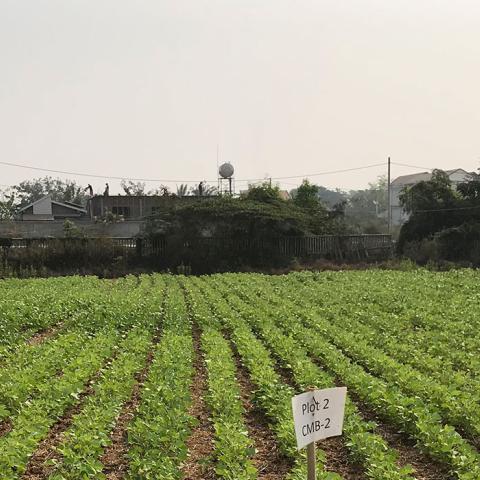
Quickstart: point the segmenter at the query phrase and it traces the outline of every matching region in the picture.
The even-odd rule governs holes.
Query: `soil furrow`
[[[8,434],[12,429],[13,428],[13,424],[11,420],[7,418],[0,422],[0,437],[1,437]]]
[[[344,437],[333,437],[325,439],[318,443],[318,447],[325,452],[326,459],[325,470],[338,473],[346,480],[361,480],[365,479],[364,470],[362,466],[354,463],[350,459],[348,450],[345,444]],[[277,374],[281,377],[282,381],[297,391],[298,389],[291,372],[283,366],[282,361],[274,354],[275,363],[274,367]]]
[[[201,333],[197,325],[193,324],[193,333],[195,356],[194,362],[195,374],[191,390],[192,402],[189,413],[197,419],[198,423],[187,441],[188,457],[182,466],[183,476],[184,480],[211,480],[215,478],[213,466],[209,460],[213,451],[213,441],[214,435],[204,397],[207,387],[207,374],[204,359],[200,347],[200,337]]]
[[[78,401],[68,409],[60,419],[56,421],[45,438],[40,443],[35,452],[30,459],[25,472],[22,476],[22,479],[35,480],[40,480],[45,479],[53,472],[54,468],[53,462],[61,460],[61,455],[56,449],[60,444],[64,438],[64,434],[72,424],[74,417],[81,412],[89,396],[94,395],[94,386],[100,378],[105,367],[102,367],[86,382],[84,390],[79,394]],[[117,350],[114,355],[104,362],[104,366],[113,361],[118,354]]]
[[[127,429],[137,410],[141,400],[141,392],[153,359],[153,348],[147,356],[146,365],[135,377],[136,381],[131,397],[124,405],[113,430],[110,435],[111,444],[106,448],[104,453],[101,458],[101,461],[104,466],[103,472],[108,480],[118,480],[123,479],[128,469],[128,460],[127,456],[128,450]]]
[[[293,466],[292,462],[281,453],[279,449],[273,433],[269,428],[267,420],[263,414],[252,402],[252,400],[255,389],[245,369],[241,363],[237,353],[233,349],[237,371],[237,379],[239,383],[241,391],[241,399],[246,413],[245,420],[249,435],[254,443],[255,451],[252,461],[258,472],[258,478],[262,480],[281,480],[285,478]]]
[[[128,444],[128,426],[134,417],[141,401],[142,391],[143,387],[148,375],[154,357],[155,347],[160,340],[160,334],[157,334],[152,342],[152,346],[147,356],[144,368],[135,375],[136,382],[133,389],[131,397],[124,405],[113,430],[110,435],[111,444],[107,446],[104,453],[101,458],[101,461],[104,466],[103,472],[108,480],[119,480],[124,478],[128,470],[129,465],[127,456],[129,447]]]
[[[395,427],[387,424],[377,416],[375,412],[349,391],[349,395],[356,405],[362,417],[367,421],[371,421],[375,422],[377,426],[375,430],[388,444],[388,445],[398,453],[398,465],[402,467],[410,464],[414,469],[414,475],[417,480],[449,480],[452,478],[447,467],[441,464],[421,451],[416,445],[415,441],[409,438],[406,434],[398,432]]]
[[[63,322],[62,322],[36,333],[25,342],[29,345],[35,346],[40,344],[57,334],[59,330],[63,327]]]
[[[141,401],[142,391],[153,361],[156,347],[161,339],[162,328],[158,326],[154,334],[151,347],[147,355],[145,365],[143,369],[135,375],[136,382],[129,400],[124,405],[113,430],[110,435],[111,444],[107,446],[100,460],[104,466],[103,472],[108,480],[119,480],[124,478],[129,468],[128,453],[128,426],[133,419],[137,411]],[[166,299],[165,295],[162,302],[162,311],[164,311]],[[137,277],[137,287],[141,283],[139,277]]]

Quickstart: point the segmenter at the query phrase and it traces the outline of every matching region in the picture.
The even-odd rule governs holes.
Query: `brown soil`
[[[65,431],[70,427],[75,416],[80,413],[88,397],[94,394],[94,386],[102,374],[102,369],[100,369],[86,382],[84,390],[80,394],[77,403],[71,406],[57,422],[53,425],[48,434],[40,443],[32,457],[30,459],[25,472],[21,478],[31,480],[38,480],[45,479],[53,472],[54,467],[50,465],[46,465],[46,462],[53,460],[61,461],[61,454],[55,449],[63,440]],[[105,362],[112,361],[116,355],[115,355]]]
[[[206,387],[207,375],[204,361],[200,347],[200,332],[197,325],[193,325],[193,330],[195,354],[194,367],[195,365],[195,375],[191,391],[192,399],[192,404],[189,410],[189,414],[193,416],[198,420],[198,424],[192,431],[192,433],[186,443],[188,448],[189,456],[182,466],[183,476],[184,480],[213,480],[215,477],[212,464],[208,461],[213,451],[213,429],[209,419],[208,412],[203,398],[206,391]]]
[[[33,346],[38,345],[42,343],[48,339],[54,336],[62,327],[64,323],[60,323],[56,325],[49,328],[36,333],[28,339],[26,343]]]
[[[449,480],[453,477],[449,473],[449,469],[424,453],[418,448],[413,440],[403,433],[399,433],[395,428],[390,425],[383,423],[374,411],[349,392],[349,395],[355,403],[363,418],[368,421],[373,421],[377,424],[376,433],[383,437],[390,447],[396,451],[398,455],[398,465],[401,466],[411,465],[415,471],[414,475],[417,480]]]
[[[0,422],[0,437],[1,437],[8,434],[12,429],[13,425],[11,420],[7,418],[7,419],[4,420]]]
[[[322,440],[317,446],[324,451],[326,455],[325,471],[335,472],[341,475],[344,480],[362,480],[366,479],[363,467],[360,465],[353,463],[348,454],[348,450],[346,446],[344,437],[333,437]]]
[[[242,365],[238,356],[239,355],[235,355],[237,371],[237,377],[241,391],[241,399],[246,412],[245,419],[250,438],[254,441],[255,453],[252,460],[254,465],[258,471],[258,478],[264,480],[280,480],[285,478],[292,467],[292,462],[281,453],[276,442],[274,435],[269,428],[268,423],[262,412],[253,405],[252,401],[253,393],[255,389],[245,369]]]

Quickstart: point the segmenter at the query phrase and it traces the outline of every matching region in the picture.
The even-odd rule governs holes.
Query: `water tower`
[[[218,173],[219,177],[218,178],[218,188],[220,194],[227,193],[231,195],[234,193],[234,177],[233,179],[234,171],[234,167],[228,162],[222,164],[219,168]]]

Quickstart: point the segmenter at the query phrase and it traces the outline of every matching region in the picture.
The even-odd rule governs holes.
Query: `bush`
[[[9,269],[20,272],[27,266],[39,271],[45,268],[54,272],[61,272],[94,267],[96,269],[107,267],[126,261],[124,250],[116,247],[111,239],[105,238],[92,239],[82,238],[61,238],[57,239],[49,239],[38,241],[33,240],[24,248],[11,248],[6,255],[4,263],[9,265]]]
[[[446,229],[438,233],[435,238],[441,258],[452,261],[470,261],[477,265],[480,263],[480,223],[465,223],[460,226]]]
[[[404,245],[403,254],[406,258],[416,263],[421,265],[425,265],[429,262],[435,262],[439,260],[439,256],[437,242],[433,239],[424,239],[419,241],[413,241],[409,242]]]

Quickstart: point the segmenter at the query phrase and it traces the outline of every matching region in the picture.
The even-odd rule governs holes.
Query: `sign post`
[[[346,393],[346,387],[340,387],[320,390],[312,390],[296,396],[292,398],[292,406],[298,450],[307,447],[307,469],[308,475],[307,480],[316,480],[315,465],[315,442],[318,440],[340,435],[342,434]]]
[[[316,480],[316,450],[315,443],[313,442],[307,445],[307,480]]]

